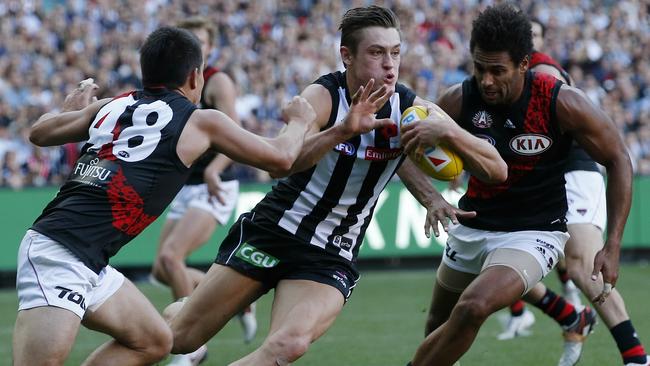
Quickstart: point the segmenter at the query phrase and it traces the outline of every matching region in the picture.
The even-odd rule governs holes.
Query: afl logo
[[[479,128],[490,128],[493,123],[493,120],[490,114],[489,114],[485,111],[480,111],[476,113],[472,119],[473,125]]]
[[[510,141],[510,147],[515,153],[528,156],[533,155],[537,155],[542,153],[548,149],[552,144],[552,140],[548,137],[543,135],[535,134],[524,134],[513,137]]]
[[[334,147],[334,150],[344,155],[351,156],[355,154],[356,152],[355,146],[351,143],[347,142],[342,142],[344,143],[340,143]]]
[[[476,134],[475,136],[488,142],[492,145],[495,146],[496,144],[496,142],[494,138],[488,135],[482,134]]]

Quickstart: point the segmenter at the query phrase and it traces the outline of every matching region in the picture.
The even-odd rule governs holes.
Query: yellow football
[[[463,167],[463,162],[459,155],[445,146],[441,145],[427,147],[420,156],[411,156],[411,158],[420,169],[428,175],[438,180],[449,181],[454,179],[462,173]],[[427,109],[422,106],[413,106],[406,109],[401,117],[400,124],[402,126],[413,122],[422,120],[427,117]]]

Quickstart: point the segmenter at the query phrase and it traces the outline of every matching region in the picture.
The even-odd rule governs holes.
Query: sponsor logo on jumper
[[[365,160],[381,161],[390,160],[396,159],[402,155],[402,149],[398,148],[380,148],[368,146],[366,150],[365,155]]]
[[[480,111],[476,113],[472,119],[473,125],[479,128],[490,128],[493,123],[493,120],[491,115],[485,111]]]
[[[491,145],[495,146],[496,144],[496,140],[492,137],[488,135],[482,134],[476,134],[475,136],[484,140],[488,141]]]
[[[336,235],[333,239],[332,243],[336,246],[344,250],[345,250],[349,251],[352,247],[352,240],[349,238],[344,237],[340,235]]]
[[[535,134],[523,134],[513,137],[510,141],[510,147],[515,153],[528,156],[532,155],[536,155],[540,154],[549,149],[552,144],[552,140],[548,137],[543,135]]]
[[[356,150],[355,146],[351,143],[347,142],[343,142],[338,144],[334,147],[334,150],[344,155],[351,156],[355,154]]]
[[[96,179],[103,182],[107,180],[111,173],[111,170],[108,169],[99,165],[100,161],[98,158],[95,158],[86,163],[78,161],[73,171],[73,176],[78,179],[84,180],[91,179]]]
[[[278,259],[248,244],[245,243],[240,246],[235,255],[239,258],[255,266],[265,268],[270,268],[274,267],[279,263]]]
[[[60,299],[67,298],[67,300],[72,302],[80,306],[82,310],[86,310],[86,306],[84,297],[80,294],[77,292],[67,288],[60,286],[56,286],[55,289],[60,290],[61,290],[58,296]]]
[[[504,125],[504,127],[512,129],[515,129],[516,127],[513,122],[509,119],[506,119],[506,121]]]

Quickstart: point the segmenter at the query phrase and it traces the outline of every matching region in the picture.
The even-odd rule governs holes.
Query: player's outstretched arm
[[[72,91],[66,98],[64,102],[60,113],[47,113],[41,116],[31,127],[29,137],[30,141],[36,145],[41,146],[49,146],[60,145],[71,142],[78,142],[88,139],[88,130],[90,123],[101,107],[110,101],[110,97],[96,102],[95,93],[99,87],[91,81],[89,84],[82,82],[79,87]]]
[[[404,184],[409,191],[418,201],[423,206],[427,209],[427,215],[424,227],[426,237],[430,237],[430,230],[433,229],[435,237],[439,237],[439,231],[438,222],[442,225],[445,232],[448,231],[450,221],[455,224],[459,224],[457,217],[471,218],[477,215],[475,211],[468,212],[454,207],[446,201],[431,183],[431,179],[420,170],[410,159],[406,159],[400,168],[397,173]]]
[[[177,151],[182,161],[186,163],[191,163],[204,151],[211,147],[237,161],[246,164],[268,171],[276,175],[287,175],[303,144],[306,132],[311,126],[315,117],[313,109],[305,99],[300,97],[296,97],[282,109],[287,122],[287,126],[280,135],[274,138],[267,138],[253,134],[238,126],[227,116],[223,113],[215,110],[196,110],[191,117],[179,140]]]
[[[454,120],[460,117],[462,91],[460,84],[447,90],[436,104],[429,102],[418,97],[413,104],[427,106],[429,116],[425,120],[409,124],[402,127],[402,144],[407,154],[441,143],[450,148],[461,156],[465,165],[465,169],[482,181],[489,183],[501,183],[507,179],[507,165],[498,152],[489,142],[474,136],[459,126]]]
[[[332,109],[332,99],[326,88],[321,85],[313,84],[307,87],[301,95],[307,99],[317,113],[316,122],[309,133],[299,157],[292,167],[291,172],[298,172],[311,168],[339,143],[343,142],[355,136],[394,123],[389,119],[374,119],[374,113],[381,108],[393,93],[384,87],[372,91],[374,80],[370,80],[367,84],[359,89],[352,98],[352,105],[348,114],[343,122],[319,132],[327,123]]]
[[[607,169],[607,212],[608,226],[606,243],[602,250],[597,253],[594,264],[593,275],[597,277],[602,272],[604,282],[614,286],[618,278],[619,252],[624,228],[629,212],[631,204],[632,178],[632,167],[626,148],[614,123],[601,109],[593,104],[583,92],[575,88],[563,85],[559,93],[557,100],[556,114],[561,128],[566,132],[571,133],[578,143],[588,152],[591,157]]]

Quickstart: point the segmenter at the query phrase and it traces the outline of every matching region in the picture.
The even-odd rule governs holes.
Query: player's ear
[[[341,58],[343,63],[346,69],[352,62],[352,57],[353,55],[351,50],[346,46],[341,46],[340,49]]]
[[[198,78],[199,76],[198,71],[199,73],[198,68],[194,68],[190,74],[189,77],[189,84],[191,89],[195,89],[198,88],[199,82]]]
[[[520,63],[519,67],[520,71],[522,74],[526,72],[529,68],[529,55],[526,55],[522,60]]]

